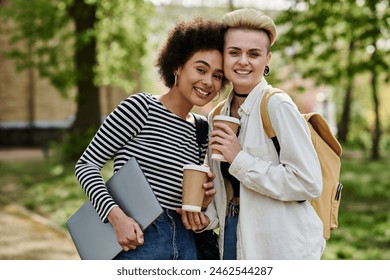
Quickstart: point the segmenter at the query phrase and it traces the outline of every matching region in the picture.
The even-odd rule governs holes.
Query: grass
[[[389,159],[373,162],[360,158],[351,158],[343,157],[341,180],[344,186],[339,213],[339,228],[332,232],[331,238],[328,242],[323,258],[325,260],[340,260],[344,259],[363,260],[390,260],[390,186]],[[48,218],[61,227],[65,228],[65,222],[87,199],[74,175],[74,164],[62,164],[52,160],[38,162],[12,163],[0,163],[0,203],[6,203],[11,202],[20,204],[32,211]],[[104,179],[110,178],[112,163],[110,163],[102,169]]]
[[[65,229],[65,222],[87,199],[87,197],[81,188],[74,174],[74,163],[64,164],[49,160],[48,161],[13,163],[0,163],[0,203],[5,203],[10,202],[17,203],[32,211],[50,219],[59,226]],[[112,164],[111,162],[102,169],[104,178],[107,180],[112,172]]]
[[[339,228],[333,231],[323,258],[324,259],[390,260],[390,183],[389,160],[385,159],[377,162],[373,162],[362,159],[350,158],[352,159],[345,158],[342,163],[341,181],[344,186],[339,213]]]

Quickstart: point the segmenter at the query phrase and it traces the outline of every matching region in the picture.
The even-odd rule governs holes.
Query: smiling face
[[[262,31],[230,28],[225,35],[224,54],[224,71],[226,78],[232,82],[234,89],[237,93],[247,94],[261,81],[264,72],[265,66],[269,65],[271,54],[269,51],[269,39],[266,33]]]
[[[217,50],[212,50],[208,51],[200,51],[195,53],[183,66],[178,69],[178,83],[177,87],[181,94],[190,104],[198,106],[203,106],[212,100],[216,96],[222,85],[223,75],[223,67],[222,63],[223,59],[222,54]]]

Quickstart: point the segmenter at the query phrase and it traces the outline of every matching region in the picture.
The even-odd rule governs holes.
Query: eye
[[[224,75],[219,74],[215,74],[212,76],[218,80],[222,80],[223,76]]]
[[[256,52],[250,52],[249,55],[251,57],[259,57],[260,55],[260,53]]]
[[[198,70],[197,71],[200,73],[205,74],[206,73],[205,69],[204,69],[200,67],[196,69]]]
[[[230,52],[229,50],[229,55],[234,56],[240,55],[240,52],[236,50],[231,50]]]

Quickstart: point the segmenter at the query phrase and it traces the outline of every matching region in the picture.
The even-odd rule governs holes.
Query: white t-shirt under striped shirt
[[[112,113],[107,117],[90,143],[76,164],[75,173],[81,185],[103,221],[105,221],[110,210],[116,205],[108,192],[101,174],[100,170],[108,160],[114,158],[114,173],[132,156],[136,158],[162,207],[174,210],[181,207],[182,187],[182,167],[187,164],[199,164],[203,162],[208,141],[202,144],[200,157],[196,136],[196,126],[172,113],[152,95],[143,93],[137,93],[122,101]]]

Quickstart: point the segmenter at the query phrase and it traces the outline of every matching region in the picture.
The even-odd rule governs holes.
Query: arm
[[[278,102],[272,97],[269,103],[274,102],[269,108],[274,110],[269,110],[271,122],[277,135],[281,147],[280,156],[280,163],[277,164],[270,160],[265,160],[260,156],[253,155],[246,151],[240,151],[233,161],[229,171],[241,181],[245,187],[278,200],[287,201],[298,201],[318,198],[322,190],[322,182],[321,169],[318,158],[311,141],[309,130],[305,121],[293,103],[289,102]]]
[[[114,207],[110,212],[108,216],[108,220],[112,225],[116,234],[117,240],[120,245],[124,251],[135,249],[144,243],[144,236],[142,231],[140,227],[137,222],[135,222],[132,218],[127,216],[119,207]]]
[[[123,233],[117,232],[123,229],[123,224],[137,224],[132,219],[124,215],[110,195],[100,172],[105,163],[112,158],[125,144],[130,139],[136,136],[141,130],[146,120],[148,109],[148,105],[144,96],[140,95],[134,95],[121,102],[115,110],[107,117],[82,155],[76,164],[75,169],[76,176],[79,181],[81,186],[89,198],[103,222],[111,222],[116,232],[120,245],[124,244],[123,240],[127,238],[123,235],[130,235],[134,233]],[[122,246],[124,250],[128,249]],[[133,226],[134,229],[138,224]],[[138,237],[140,241],[140,235]]]

